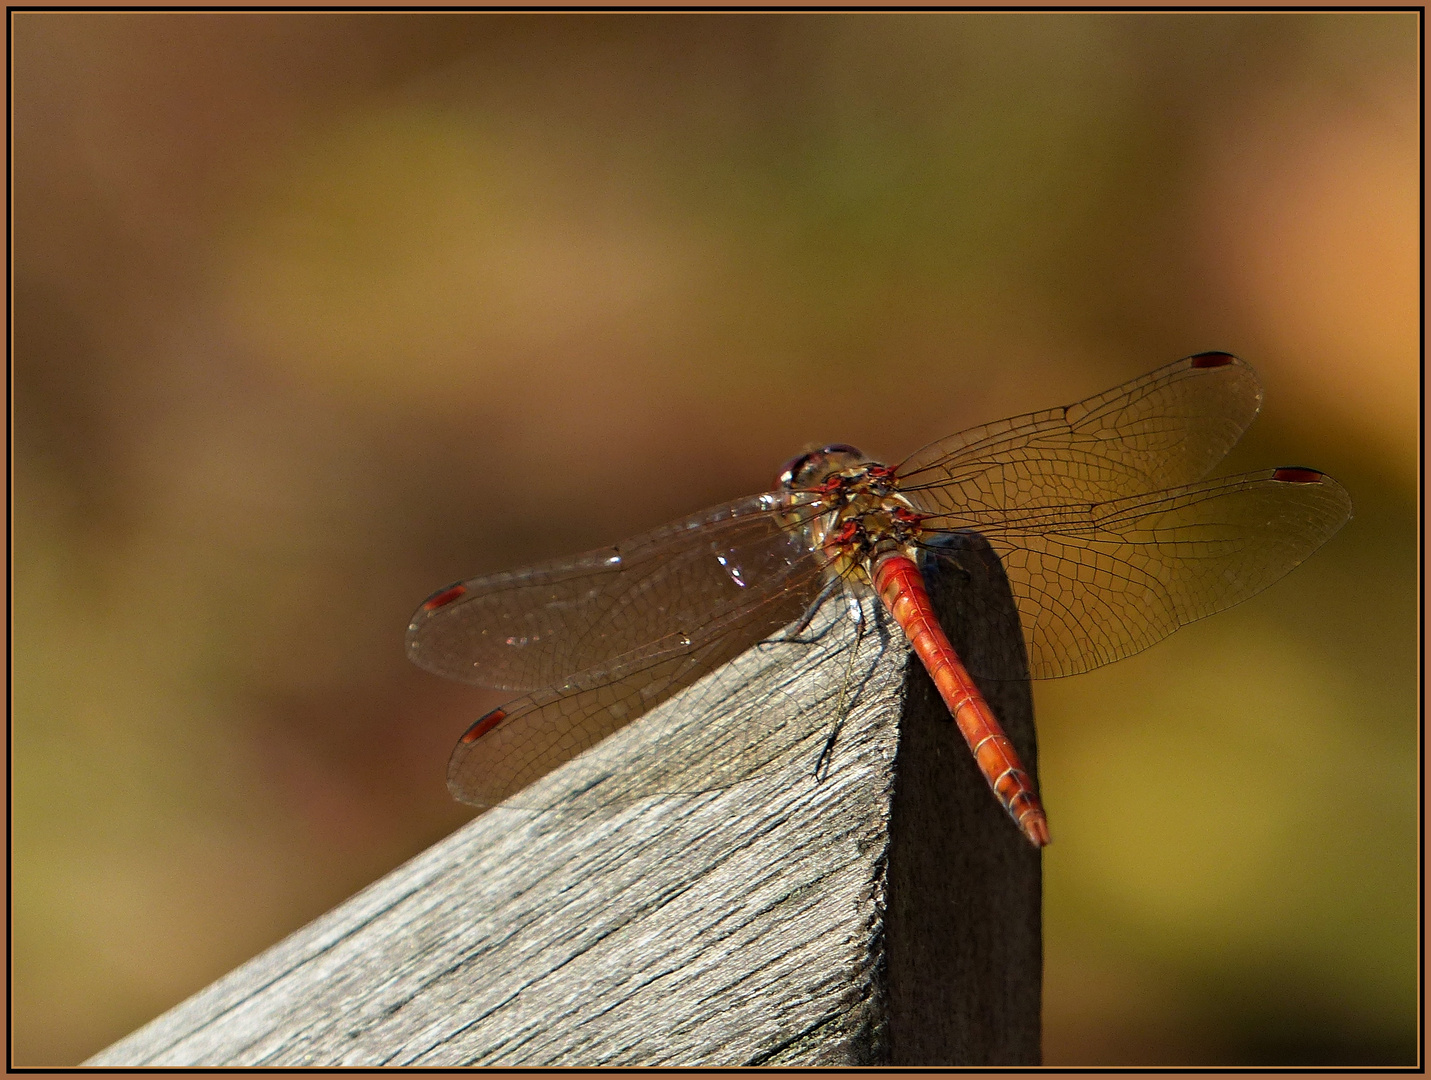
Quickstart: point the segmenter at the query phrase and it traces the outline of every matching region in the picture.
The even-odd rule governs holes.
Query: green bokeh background
[[[168,1008],[461,824],[441,778],[454,737],[503,696],[443,683],[406,664],[401,636],[415,603],[444,582],[608,543],[706,505],[766,488],[780,463],[813,441],[848,441],[890,459],[965,426],[1078,399],[1186,354],[1219,347],[1249,358],[1265,376],[1267,407],[1227,468],[1304,464],[1330,471],[1354,494],[1356,519],[1321,552],[1267,593],[1122,664],[1036,687],[1044,793],[1056,838],[1046,857],[1046,1060],[1051,1064],[1410,1064],[1418,1053],[1419,755],[1417,630],[1419,33],[1417,14],[365,15],[12,13],[14,201],[13,1051],[16,1064],[73,1064]]]

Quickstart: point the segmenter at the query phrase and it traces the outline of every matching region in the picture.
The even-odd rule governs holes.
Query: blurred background
[[[1052,1064],[1411,1064],[1418,1051],[1418,22],[1415,13],[1226,14],[476,15],[25,13],[13,14],[13,1051],[15,1064],[77,1064],[447,834],[470,816],[444,790],[445,757],[465,724],[507,696],[445,683],[404,660],[402,633],[416,604],[443,583],[612,542],[708,504],[768,488],[779,465],[810,442],[849,441],[888,461],[966,426],[1082,398],[1189,353],[1226,348],[1260,368],[1267,407],[1227,469],[1310,464],[1339,478],[1357,502],[1352,524],[1294,574],[1252,601],[1098,673],[1037,685],[1043,790],[1056,838],[1046,857],[1046,1060]]]

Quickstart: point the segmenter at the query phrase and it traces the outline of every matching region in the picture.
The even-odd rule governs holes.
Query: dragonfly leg
[[[848,660],[842,677],[830,733],[816,761],[815,775],[817,782],[828,772],[829,762],[845,718],[850,698],[849,691],[852,684],[855,662],[863,639],[865,620],[857,597],[847,591],[846,595],[856,629],[855,638],[850,647]]]
[[[873,608],[873,623],[875,631],[882,649],[887,649],[891,644],[893,640],[890,623],[891,617],[882,603],[876,603]]]
[[[820,608],[843,584],[842,579],[834,578],[823,588],[798,621],[779,634],[759,643],[757,647],[780,644],[816,644],[829,632],[829,626],[808,637],[801,636],[809,627]]]

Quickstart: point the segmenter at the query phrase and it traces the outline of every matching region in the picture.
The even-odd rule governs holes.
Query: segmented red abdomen
[[[882,602],[896,620],[937,687],[993,792],[1027,838],[1038,848],[1049,843],[1046,815],[1014,748],[940,626],[917,565],[906,556],[894,552],[879,558],[874,568],[874,584]]]

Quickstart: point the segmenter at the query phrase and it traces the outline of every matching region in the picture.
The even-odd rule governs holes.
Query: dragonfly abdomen
[[[1032,783],[1015,750],[940,626],[917,565],[906,555],[893,551],[876,560],[872,576],[879,597],[901,628],[929,674],[969,746],[989,786],[1031,843],[1040,848],[1050,842],[1046,817]]]

